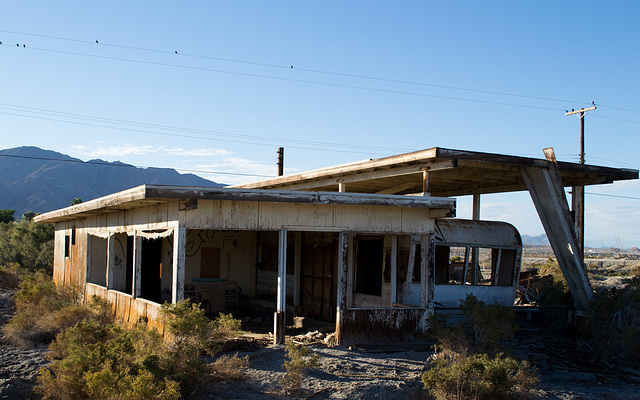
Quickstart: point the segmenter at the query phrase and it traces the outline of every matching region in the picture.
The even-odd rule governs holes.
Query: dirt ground
[[[239,356],[249,356],[250,365],[244,379],[236,381],[203,382],[185,398],[193,400],[218,399],[280,399],[285,398],[308,399],[416,399],[427,398],[427,394],[420,380],[420,376],[426,367],[426,361],[432,353],[428,344],[414,344],[408,345],[331,347],[321,344],[309,345],[310,349],[319,356],[319,367],[310,372],[304,381],[300,392],[292,395],[283,395],[279,383],[284,373],[283,365],[285,354],[285,347],[269,345],[237,352]],[[585,355],[576,351],[574,342],[566,338],[551,335],[544,328],[532,326],[521,329],[516,340],[511,345],[515,355],[531,361],[538,369],[541,379],[538,394],[541,399],[640,399],[640,372],[587,362]],[[46,364],[46,346],[30,349],[15,348],[6,343],[0,343],[0,399],[37,399],[32,390],[40,367]],[[0,289],[0,324],[4,324],[13,313],[12,291]]]
[[[247,352],[239,352],[238,356],[250,356],[250,367],[244,380],[223,382],[203,385],[186,398],[194,400],[217,399],[255,399],[262,400],[288,398],[305,399],[422,399],[429,398],[420,378],[426,367],[426,361],[433,353],[426,344],[403,345],[335,347],[331,348],[319,344],[309,346],[319,357],[319,368],[309,372],[299,393],[287,396],[283,395],[279,383],[284,374],[283,363],[286,351],[282,346],[270,346]],[[625,371],[601,365],[584,362],[579,353],[573,351],[571,340],[544,336],[539,339],[537,331],[522,331],[513,342],[514,355],[531,361],[536,367],[540,377],[538,395],[540,399],[576,399],[589,400],[612,399],[640,399],[640,371]]]

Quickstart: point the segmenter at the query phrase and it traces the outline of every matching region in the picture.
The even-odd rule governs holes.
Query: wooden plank
[[[286,274],[287,252],[287,232],[286,228],[279,231],[278,250],[278,268],[277,287],[276,310],[274,318],[274,344],[283,344],[285,339],[286,317]]]
[[[336,316],[336,336],[338,344],[344,344],[344,341],[342,337],[345,313],[348,308],[349,278],[348,270],[349,260],[349,236],[348,232],[343,231],[339,233],[338,246],[338,278]]]
[[[593,292],[580,253],[577,239],[567,201],[557,168],[553,162],[548,162],[548,168],[540,168],[528,167],[522,169],[522,173],[543,226],[551,244],[561,269],[573,296],[576,307],[582,311],[593,297]]]
[[[175,304],[184,299],[185,262],[186,229],[185,227],[178,227],[174,229],[173,240],[173,252],[172,285],[172,303]]]
[[[108,239],[107,246],[108,248],[106,256],[107,257],[106,284],[106,288],[109,289],[113,286],[114,273],[115,267],[115,247],[116,241],[114,235],[109,235],[107,241]]]
[[[140,297],[141,292],[141,283],[142,279],[141,268],[142,237],[138,236],[138,232],[137,229],[134,233],[134,258],[133,262],[134,266],[133,287],[132,293],[134,298]]]

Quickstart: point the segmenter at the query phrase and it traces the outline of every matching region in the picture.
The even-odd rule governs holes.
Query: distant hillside
[[[528,246],[550,246],[550,243],[548,239],[546,234],[542,234],[538,236],[522,235],[522,237],[523,245]]]
[[[181,174],[172,169],[154,168],[139,168],[118,162],[109,163],[101,160],[92,160],[87,162],[56,152],[33,147],[20,147],[0,151],[0,209],[16,209],[15,218],[19,219],[22,214],[28,211],[45,212],[69,206],[75,196],[85,201],[144,184],[220,187],[224,185],[190,174]]]

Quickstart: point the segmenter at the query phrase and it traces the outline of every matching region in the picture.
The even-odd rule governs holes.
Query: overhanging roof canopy
[[[314,193],[277,190],[236,189],[224,188],[148,185],[143,185],[127,190],[40,215],[34,218],[34,222],[57,222],[87,217],[91,215],[115,212],[165,203],[178,200],[190,201],[195,200],[220,200],[312,204],[332,204],[386,206],[437,209],[450,213],[455,210],[455,199],[445,198],[414,196],[397,196],[393,195],[313,192]],[[188,204],[184,204],[184,210],[190,209]]]
[[[356,193],[400,194],[411,194],[423,192],[423,171],[429,171],[430,184],[429,189],[430,195],[443,197],[506,192],[527,190],[521,171],[521,167],[535,167],[548,168],[549,160],[449,149],[435,147],[428,149],[389,157],[368,160],[285,176],[248,184],[233,186],[237,188],[324,191],[338,191],[338,183],[344,183],[347,192]],[[638,179],[638,170],[613,168],[564,162],[557,162],[564,186],[583,186],[610,183],[617,180]]]

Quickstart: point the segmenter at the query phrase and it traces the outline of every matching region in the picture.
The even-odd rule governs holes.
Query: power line
[[[147,169],[149,168],[168,169],[163,167],[155,167],[137,166],[129,164],[119,163],[114,163],[95,161],[84,161],[77,159],[62,159],[42,157],[16,155],[0,154],[0,157],[38,160],[47,161],[68,162],[73,163],[88,164],[105,166],[116,167],[136,168]],[[240,176],[263,177],[270,178],[274,177],[271,175],[254,174],[242,173],[237,173],[218,171],[211,171],[195,170],[175,168],[175,170],[197,173],[218,174]]]
[[[27,49],[32,50],[62,54],[127,62],[150,65],[169,67],[192,70],[241,76],[292,82],[349,89],[353,89],[383,93],[405,95],[450,100],[496,105],[535,109],[557,111],[564,111],[564,109],[513,103],[448,96],[398,90],[376,88],[363,86],[342,84],[309,80],[292,78],[280,77],[269,75],[241,72],[210,68],[190,66],[175,64],[132,59],[120,57],[107,56],[76,52],[34,47],[27,47]]]
[[[617,195],[603,194],[599,193],[585,192],[585,194],[593,195],[598,196],[609,197],[626,199],[639,200],[640,200],[640,197],[623,196]]]
[[[5,30],[0,30],[2,32],[58,40],[88,44],[97,44],[104,46],[163,54],[173,54],[181,56],[205,59],[273,68],[282,69],[293,69],[306,72],[329,75],[371,80],[386,82],[430,87],[496,95],[540,100],[567,103],[583,103],[587,104],[590,102],[584,101],[572,100],[505,92],[462,87],[450,85],[445,85],[422,82],[380,77],[361,74],[356,74],[301,67],[295,66],[295,69],[291,63],[286,63],[286,65],[266,63],[196,54],[184,53],[175,49],[169,50],[162,50],[143,47],[118,44],[87,40],[74,39],[55,36],[38,34]],[[639,113],[638,111],[612,106],[603,105],[601,106],[624,111]]]
[[[168,136],[185,138],[267,146],[271,146],[275,143],[294,143],[288,147],[293,148],[316,151],[328,151],[340,153],[379,154],[386,154],[391,150],[408,151],[407,149],[361,145],[359,144],[331,143],[279,138],[272,138],[253,135],[238,134],[227,132],[186,128],[106,118],[41,109],[19,106],[9,105],[0,102],[0,107],[14,111],[23,112],[39,113],[45,115],[52,115],[52,118],[36,115],[27,115],[1,111],[0,114],[16,116],[26,118],[88,126]],[[68,117],[80,120],[95,121],[96,123],[85,122],[63,119]],[[184,134],[169,133],[173,131],[203,135],[207,137]],[[156,132],[148,129],[155,129],[164,130],[170,132]],[[111,126],[106,124],[125,125],[123,126]],[[238,139],[226,139],[230,137]],[[361,151],[368,149],[372,151]],[[337,150],[341,148],[346,150]]]

